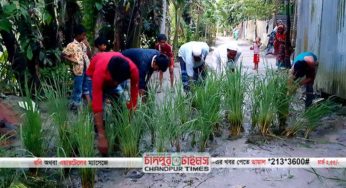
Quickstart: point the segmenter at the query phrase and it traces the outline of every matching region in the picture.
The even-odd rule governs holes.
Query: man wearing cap
[[[300,54],[294,59],[292,70],[292,75],[293,80],[297,80],[300,78],[306,77],[305,78],[299,81],[299,85],[304,85],[306,90],[306,94],[305,107],[307,108],[311,105],[314,98],[313,90],[313,86],[318,66],[317,57],[314,53],[310,52],[304,52]]]
[[[204,79],[206,75],[205,68],[205,59],[209,52],[209,46],[204,42],[191,41],[191,42],[186,43],[181,46],[178,53],[178,58],[180,63],[181,69],[182,79],[184,90],[185,91],[189,91],[190,89],[190,85],[189,81],[192,80],[197,81],[202,80]]]
[[[239,52],[238,46],[234,44],[225,44],[218,46],[214,51],[212,55],[214,58],[210,61],[206,62],[211,69],[215,70],[218,75],[222,75],[220,74],[227,72],[225,71],[230,71],[234,72],[236,68],[241,55],[241,52]]]
[[[152,49],[133,48],[122,51],[122,54],[132,60],[136,65],[138,67],[140,79],[139,84],[139,89],[140,89],[139,93],[143,96],[147,91],[147,84],[150,79],[151,76],[154,71],[160,71],[165,72],[167,69],[169,65],[169,60],[167,56],[163,54],[161,54],[158,50]]]
[[[127,58],[118,52],[100,52],[95,55],[92,59],[89,67],[86,73],[92,80],[92,108],[94,113],[94,117],[95,125],[97,130],[98,138],[98,149],[102,155],[106,155],[108,151],[108,142],[105,136],[105,130],[103,118],[103,101],[106,96],[117,99],[118,98],[116,90],[117,86],[121,83],[128,79],[132,80],[131,81],[131,99],[127,106],[130,109],[135,109],[137,104],[138,93],[139,73],[137,66],[128,58]]]

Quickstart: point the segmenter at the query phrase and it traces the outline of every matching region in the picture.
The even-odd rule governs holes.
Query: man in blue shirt
[[[314,98],[313,90],[313,86],[318,66],[317,56],[314,53],[310,52],[304,52],[300,54],[294,59],[293,66],[292,75],[294,80],[302,79],[299,81],[299,85],[304,85],[306,89],[306,94],[305,107],[307,108],[311,105]]]
[[[122,54],[127,57],[131,59],[137,66],[139,70],[139,74],[140,78],[139,83],[139,92],[141,96],[144,95],[147,90],[147,84],[150,79],[151,76],[154,71],[160,71],[165,72],[167,69],[169,65],[169,59],[166,55],[162,54],[157,50],[151,49],[133,48],[122,51]]]

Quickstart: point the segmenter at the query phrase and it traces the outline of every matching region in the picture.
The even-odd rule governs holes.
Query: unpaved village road
[[[97,177],[96,187],[109,188],[119,187],[124,188],[138,188],[151,187],[155,188],[162,187],[177,187],[181,188],[186,187],[193,187],[208,188],[215,187],[220,188],[224,187],[233,188],[275,188],[329,188],[346,187],[346,182],[340,182],[324,178],[319,179],[317,175],[310,172],[312,169],[212,169],[211,173],[207,174],[145,174],[141,179],[133,180],[125,177],[123,170],[98,170]],[[232,141],[227,140],[226,128],[222,137],[217,139],[209,146],[208,151],[212,155],[232,157],[278,157],[282,156],[303,157],[346,157],[346,117],[335,115],[332,116],[324,119],[320,128],[310,137],[316,142],[307,142],[298,138],[278,140],[274,140],[260,145],[248,144],[246,136],[240,139]],[[252,53],[248,42],[244,41],[237,41],[244,56],[243,67],[253,74]],[[322,176],[332,178],[337,177],[346,180],[345,169],[316,169],[317,173]],[[216,46],[226,42],[235,42],[229,38],[223,37],[216,40]],[[169,78],[167,71],[164,78],[165,86],[164,92],[168,92]],[[180,76],[179,64],[176,64],[175,71],[176,78],[179,82]],[[275,59],[272,57],[267,59],[268,65],[275,66]],[[264,72],[265,68],[262,58],[258,72]],[[250,125],[245,122],[245,127]],[[77,183],[75,186],[80,187]],[[157,95],[163,95],[162,93]]]

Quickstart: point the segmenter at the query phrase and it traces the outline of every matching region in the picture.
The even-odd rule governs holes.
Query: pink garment
[[[256,43],[254,43],[253,46],[254,54],[259,54],[260,52],[260,45],[259,45]]]

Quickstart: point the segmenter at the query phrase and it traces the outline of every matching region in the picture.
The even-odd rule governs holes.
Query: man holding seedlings
[[[304,85],[306,90],[305,95],[306,93],[305,108],[307,108],[311,105],[314,98],[313,90],[313,86],[318,66],[317,57],[314,53],[310,52],[304,52],[300,54],[294,59],[292,70],[292,76],[294,80],[296,80],[300,78],[304,78],[299,81],[299,85]]]
[[[107,140],[105,136],[105,130],[103,118],[103,100],[106,95],[116,98],[118,98],[116,89],[118,85],[128,79],[131,79],[131,98],[129,103],[126,104],[129,109],[135,109],[137,104],[138,92],[139,76],[139,72],[137,66],[128,58],[124,56],[118,52],[100,52],[95,55],[92,59],[89,67],[86,74],[92,78],[92,107],[94,114],[94,119],[98,134],[98,148],[101,154],[105,155],[108,151],[108,144]]]
[[[184,91],[187,92],[190,90],[190,82],[193,81],[199,81],[204,79],[206,75],[205,60],[209,52],[209,46],[204,42],[191,41],[191,42],[186,43],[181,46],[178,53],[178,58],[180,63],[181,69],[182,79]]]
[[[133,61],[136,64],[139,71],[139,78],[140,76],[139,85],[139,92],[141,96],[145,95],[147,91],[147,85],[154,71],[160,71],[165,72],[167,69],[169,65],[169,60],[167,56],[163,54],[162,54],[157,50],[151,49],[131,48],[133,49],[128,49],[123,51],[122,54]]]

